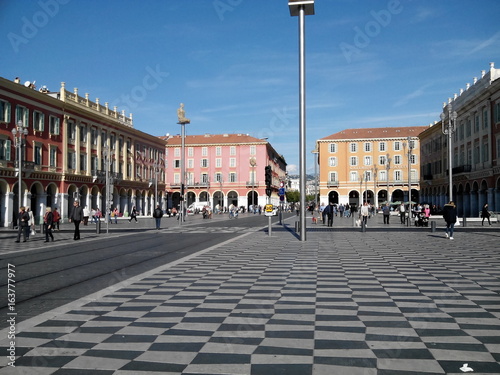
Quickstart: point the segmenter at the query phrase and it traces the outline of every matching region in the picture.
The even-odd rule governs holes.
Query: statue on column
[[[178,121],[179,124],[188,124],[190,123],[190,119],[186,118],[185,115],[184,104],[180,102],[180,106],[177,111]]]

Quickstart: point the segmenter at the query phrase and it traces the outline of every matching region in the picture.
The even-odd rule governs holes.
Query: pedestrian
[[[453,201],[450,201],[448,204],[444,205],[443,210],[443,217],[446,223],[446,229],[445,236],[451,240],[453,240],[454,228],[455,224],[457,220],[457,212],[456,207]]]
[[[131,220],[134,219],[135,219],[135,222],[137,222],[137,213],[136,206],[133,206],[130,214],[129,222],[133,221]]]
[[[406,222],[406,211],[404,203],[401,203],[399,207],[400,219],[401,224],[405,224]]]
[[[484,227],[484,220],[487,219],[490,226],[491,226],[490,215],[491,217],[491,215],[488,209],[488,204],[484,204],[484,205],[481,212],[482,224]]]
[[[118,222],[117,220],[119,216],[119,211],[117,207],[115,207],[115,209],[113,211],[113,215],[115,224],[119,223]]]
[[[53,214],[53,219],[54,223],[53,228],[54,229],[58,231],[59,231],[60,217],[60,215],[57,208],[58,207],[54,207]]]
[[[29,226],[29,215],[26,211],[26,208],[23,206],[21,206],[19,211],[18,218],[18,231],[17,238],[15,242],[19,244],[21,235],[23,236],[23,242],[26,242],[28,236]]]
[[[155,219],[156,229],[158,230],[160,229],[161,219],[163,216],[163,210],[161,210],[160,205],[157,205],[154,211],[153,212],[153,216]]]
[[[327,225],[328,227],[332,227],[333,226],[333,222],[334,210],[333,202],[330,202],[328,206],[328,207],[325,208],[325,211],[327,211]]]
[[[91,211],[90,216],[91,214],[91,223],[93,223],[97,224],[97,220],[96,211],[94,208]]]
[[[74,201],[72,210],[71,211],[69,218],[69,222],[73,222],[74,224],[74,240],[80,240],[80,233],[79,226],[83,218],[83,210],[78,201]]]
[[[388,203],[386,203],[382,208],[384,224],[389,224],[390,216],[390,207]]]
[[[49,242],[49,236],[53,242],[54,238],[52,232],[54,221],[54,216],[52,211],[50,207],[46,207],[46,212],[44,216],[44,222],[45,238],[45,242]]]
[[[360,215],[365,227],[367,227],[367,220],[370,212],[369,207],[367,202],[365,201],[363,205],[360,210]]]
[[[29,217],[27,235],[27,239],[29,239],[30,235],[35,235],[36,231],[35,230],[35,224],[33,212],[30,209],[30,207],[26,206],[26,212],[28,213]]]
[[[86,205],[83,209],[83,223],[86,227],[88,225],[88,221],[90,216],[90,212]]]

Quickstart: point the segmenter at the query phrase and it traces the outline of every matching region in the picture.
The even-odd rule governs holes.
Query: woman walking
[[[484,205],[481,212],[482,224],[484,227],[484,220],[486,219],[488,220],[488,224],[491,226],[490,216],[491,216],[489,211],[488,208],[488,204],[484,204]]]
[[[53,242],[54,238],[52,232],[54,221],[54,216],[52,212],[50,207],[46,207],[46,212],[44,216],[44,222],[45,238],[45,242],[49,242],[49,236]]]

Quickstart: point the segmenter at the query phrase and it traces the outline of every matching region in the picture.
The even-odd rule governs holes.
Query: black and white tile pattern
[[[310,233],[306,242],[299,241],[288,231],[275,230],[271,238],[264,232],[246,233],[235,240],[160,270],[96,300],[59,314],[17,334],[16,368],[3,367],[0,374],[87,374],[108,375],[174,374],[331,375],[460,374],[465,363],[477,374],[500,374],[500,258],[498,246],[500,234],[457,233],[453,242],[436,233],[332,232]],[[1,357],[0,364],[6,366],[6,357]]]

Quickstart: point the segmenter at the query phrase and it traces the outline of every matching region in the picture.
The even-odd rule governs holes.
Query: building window
[[[194,151],[193,147],[188,147],[188,157],[193,157],[194,153]],[[206,156],[205,154],[204,156]]]
[[[395,155],[394,158],[394,164],[396,165],[400,165],[401,163],[401,156],[399,155]]]
[[[466,137],[470,137],[472,133],[471,125],[470,121],[467,121],[465,127],[465,129]]]
[[[372,175],[371,171],[365,171],[364,173],[365,181],[372,181]]]
[[[402,175],[401,171],[397,170],[395,171],[394,172],[394,176],[396,181],[401,181],[402,179]]]
[[[371,156],[365,156],[364,159],[364,164],[365,166],[369,166],[372,165],[372,160]]]
[[[176,185],[180,184],[180,175],[179,173],[175,173],[174,176],[174,184]]]
[[[203,168],[207,168],[208,166],[208,159],[204,158],[205,159],[201,159],[201,167]]]
[[[215,164],[216,168],[221,168],[222,166],[222,158],[216,158],[215,160],[216,166]]]
[[[351,157],[350,158],[350,165],[352,166],[356,166],[357,164],[357,157],[353,156]]]
[[[11,107],[10,103],[2,100],[0,100],[0,121],[9,123],[11,118]]]
[[[351,182],[355,182],[358,181],[358,176],[357,172],[353,171],[351,171],[350,174],[350,180]]]
[[[0,139],[0,160],[10,160],[11,158],[11,141],[7,139]]]
[[[208,154],[208,148],[206,147],[202,147],[202,156],[207,156]]]
[[[394,151],[400,151],[401,149],[401,143],[400,141],[396,141],[393,143],[393,147]]]
[[[488,162],[489,160],[489,155],[488,151],[489,145],[486,141],[486,143],[483,143],[482,148],[482,162]]]
[[[216,150],[216,156],[221,156],[222,154],[222,150],[221,146],[216,146],[215,152]]]
[[[355,143],[350,143],[350,152],[357,152],[357,144]]]
[[[116,135],[112,133],[111,135],[110,133],[110,146],[111,150],[115,150],[116,146]]]
[[[84,124],[80,124],[79,130],[80,132],[80,142],[86,143],[87,141],[87,126]]]
[[[188,159],[187,162],[187,168],[189,169],[194,168],[194,159]]]
[[[204,183],[205,184],[209,182],[208,174],[204,173],[202,173],[201,176],[201,183]]]
[[[337,182],[337,173],[335,172],[329,172],[329,182]]]
[[[250,155],[256,155],[256,147],[255,145],[251,145],[250,148]]]
[[[379,181],[387,181],[387,172],[383,170],[379,172]]]
[[[418,179],[418,175],[417,171],[412,169],[411,172],[411,180],[413,181],[417,181]]]
[[[216,173],[215,174],[215,181],[219,183],[223,182],[222,181],[222,173],[218,172]]]
[[[329,166],[332,167],[336,167],[337,165],[337,158],[335,157],[329,157]]]
[[[25,107],[21,106],[17,105],[19,106],[16,106],[16,124],[20,121],[22,121],[24,127],[29,127],[29,110]]]
[[[82,171],[83,172],[87,170],[87,155],[85,154],[80,154],[80,171]]]
[[[75,123],[71,121],[69,122],[68,123],[68,137],[69,139],[74,141],[76,136],[76,134]]]
[[[488,110],[485,108],[484,108],[482,113],[482,117],[483,129],[487,129],[489,127],[488,118]]]
[[[234,172],[230,172],[229,175],[229,182],[237,182],[237,174]]]
[[[91,170],[93,171],[97,171],[98,169],[98,157],[94,155],[92,155],[91,158]],[[131,169],[130,168],[129,175],[129,177],[132,173]],[[131,164],[128,165],[131,166]]]
[[[98,142],[98,132],[96,128],[91,128],[91,143],[93,146],[97,146]]]
[[[381,152],[385,152],[386,150],[386,143],[384,142],[379,142],[379,151]]]
[[[364,144],[364,148],[365,152],[371,152],[371,143],[367,142],[365,143]]]
[[[76,167],[76,156],[74,152],[68,152],[68,169],[75,169]]]
[[[49,152],[49,167],[54,168],[57,166],[57,148],[52,146],[51,145]]]
[[[337,151],[337,145],[334,143],[330,143],[329,146],[330,153],[336,153]]]
[[[37,143],[34,144],[34,150],[33,148],[34,153],[33,158],[34,156],[34,161],[35,165],[41,165],[42,163],[42,145]]]
[[[236,147],[234,146],[230,146],[230,155],[236,155]]]
[[[175,159],[173,162],[173,167],[176,168],[180,168],[180,164],[181,164],[179,159]]]
[[[33,127],[34,131],[38,131],[42,132],[44,129],[44,114],[41,112],[37,111],[33,111]]]
[[[379,165],[385,165],[386,163],[386,156],[382,155],[383,156],[379,156]]]
[[[411,154],[410,159],[410,163],[412,164],[416,164],[417,162],[417,156],[415,154]]]
[[[56,117],[52,116],[49,116],[49,133],[52,135],[59,135],[60,133],[60,119]]]
[[[181,152],[181,148],[176,147],[174,150],[174,156],[176,157],[180,157],[181,155],[180,156]]]
[[[229,159],[230,165],[228,166],[232,167],[236,167],[236,158],[231,158]]]

